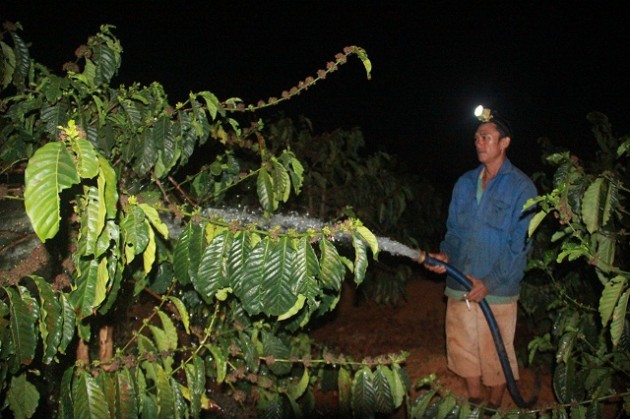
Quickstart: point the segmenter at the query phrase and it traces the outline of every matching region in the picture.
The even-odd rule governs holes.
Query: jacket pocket
[[[488,210],[486,214],[486,223],[490,226],[496,229],[503,231],[507,229],[507,225],[509,221],[510,215],[510,206],[507,202],[500,200],[494,200],[489,203]]]

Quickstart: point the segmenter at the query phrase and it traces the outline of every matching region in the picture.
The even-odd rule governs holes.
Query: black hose
[[[504,343],[494,316],[487,302],[484,298],[479,304],[482,311],[485,317],[494,340],[498,356],[506,379],[507,387],[516,405],[521,408],[531,408],[536,401],[537,394],[531,400],[526,402],[521,395],[512,371]],[[427,253],[424,256],[424,262],[430,265],[436,265],[445,267],[448,274],[455,279],[469,291],[473,288],[469,279],[463,273],[447,263],[434,258]]]

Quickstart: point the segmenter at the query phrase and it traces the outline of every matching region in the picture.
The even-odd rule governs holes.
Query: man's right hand
[[[446,268],[442,265],[430,264],[425,261],[423,265],[426,269],[439,274],[442,274],[446,272]],[[447,264],[449,259],[447,254],[443,253],[428,253],[429,257],[436,259]]]

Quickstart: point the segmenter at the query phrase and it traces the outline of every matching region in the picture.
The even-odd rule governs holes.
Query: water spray
[[[533,396],[532,400],[528,401],[524,400],[517,385],[508,357],[503,340],[494,316],[485,298],[478,302],[490,329],[501,365],[505,376],[508,390],[516,405],[521,408],[530,408],[536,401],[537,395]],[[448,274],[460,283],[469,292],[472,288],[472,283],[463,273],[451,265],[443,261],[437,259],[431,256],[426,252],[418,250],[414,259],[420,264],[425,263],[431,265],[443,266]]]

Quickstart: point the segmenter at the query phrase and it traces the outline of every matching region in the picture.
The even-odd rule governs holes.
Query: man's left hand
[[[466,298],[469,301],[479,303],[488,295],[488,290],[484,283],[480,280],[471,275],[465,276],[471,281],[472,285],[472,289],[467,293]]]

